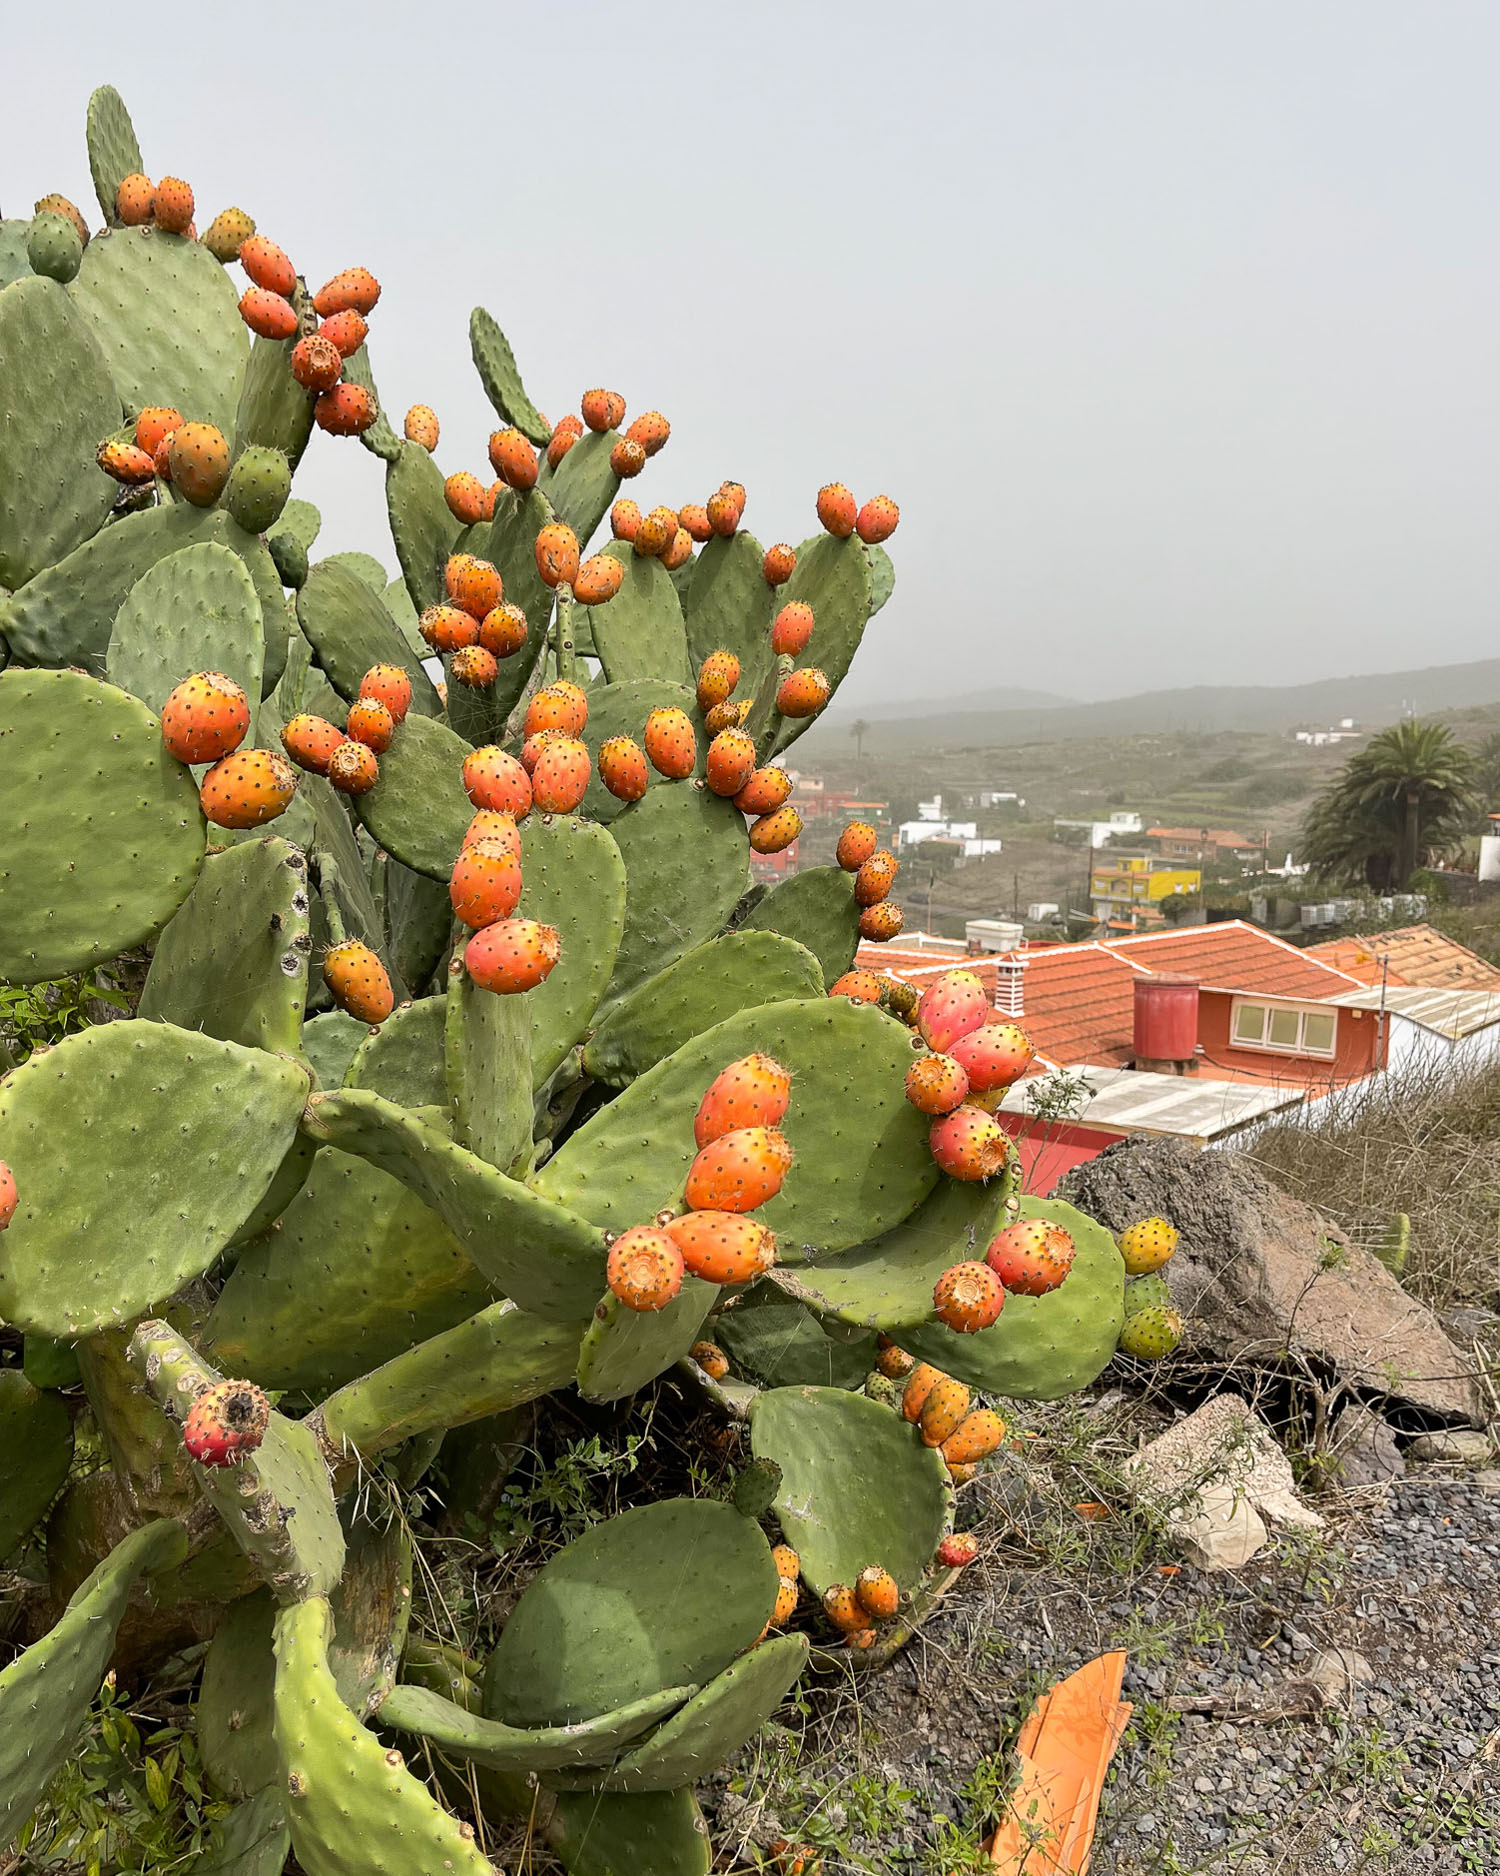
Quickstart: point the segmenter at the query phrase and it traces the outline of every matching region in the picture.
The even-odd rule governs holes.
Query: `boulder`
[[[1072,1171],[1057,1193],[1115,1232],[1152,1213],[1167,1217],[1182,1234],[1178,1252],[1162,1272],[1189,1327],[1185,1350],[1216,1363],[1306,1367],[1341,1381],[1365,1396],[1456,1422],[1479,1423],[1484,1412],[1470,1362],[1450,1340],[1433,1313],[1406,1292],[1378,1260],[1309,1206],[1276,1188],[1243,1156],[1162,1139],[1123,1141]]]
[[[1327,1455],[1332,1462],[1334,1480],[1341,1488],[1356,1489],[1383,1485],[1405,1476],[1405,1463],[1394,1431],[1377,1413],[1362,1404],[1354,1403],[1343,1407],[1331,1424]]]

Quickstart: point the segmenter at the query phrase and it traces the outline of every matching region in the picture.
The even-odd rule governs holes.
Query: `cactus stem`
[[[556,590],[556,616],[554,645],[558,679],[571,682],[576,681],[576,659],[573,626],[573,593],[570,583],[561,582]]]

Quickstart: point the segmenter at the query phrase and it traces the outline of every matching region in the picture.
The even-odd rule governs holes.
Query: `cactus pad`
[[[415,443],[403,443],[399,454],[387,464],[386,497],[391,534],[411,602],[418,612],[443,598],[443,569],[460,530],[444,499],[442,474],[428,451]]]
[[[646,678],[688,685],[692,678],[681,608],[669,573],[659,558],[637,556],[627,542],[613,542],[605,549],[624,566],[624,580],[615,597],[590,609],[589,620],[596,652],[609,684]]]
[[[802,871],[776,884],[755,904],[745,919],[742,929],[780,932],[807,947],[820,962],[825,985],[831,985],[852,966],[859,941],[859,908],[855,900],[851,876],[837,867],[817,867]]]
[[[400,1005],[381,1026],[365,1033],[343,1076],[343,1085],[369,1090],[398,1105],[409,1108],[444,1107],[450,1102],[444,1060],[445,1005],[439,997]]]
[[[144,164],[138,141],[127,109],[119,93],[110,85],[96,88],[90,97],[86,120],[86,137],[90,169],[101,210],[108,221],[115,221],[118,186],[128,175],[144,173]]]
[[[305,1024],[300,1045],[302,1052],[311,1065],[319,1088],[326,1089],[340,1086],[355,1054],[369,1035],[368,1027],[342,1011],[336,1010],[314,1017]]]
[[[610,981],[624,926],[626,887],[625,865],[610,831],[577,817],[531,815],[525,823],[522,838],[523,891],[517,914],[555,927],[561,936],[561,959],[545,981],[523,997],[503,1000],[525,1004],[530,1010],[532,1085],[541,1088],[581,1038]]]
[[[537,486],[546,495],[557,517],[573,530],[583,551],[616,497],[620,482],[608,460],[618,436],[612,432],[589,432],[579,439],[563,458],[555,472],[543,459]]]
[[[545,421],[525,392],[513,351],[505,335],[491,315],[477,306],[470,315],[469,330],[472,356],[487,398],[504,423],[520,430],[534,446],[542,447],[547,443],[551,433]]]
[[[716,1338],[738,1367],[766,1385],[780,1387],[802,1385],[851,1389],[862,1385],[874,1362],[877,1350],[873,1333],[849,1342],[826,1335],[816,1316],[799,1304],[779,1301],[776,1289],[765,1286],[755,1293],[754,1306],[743,1306],[724,1315],[716,1326]]]
[[[189,675],[206,669],[224,673],[243,687],[252,711],[246,746],[257,745],[256,711],[262,692],[264,645],[261,603],[243,560],[220,542],[204,542],[180,549],[155,563],[132,588],[116,616],[105,657],[108,680],[133,694],[159,714],[172,690]]]
[[[672,1714],[698,1691],[690,1686],[662,1690],[590,1720],[554,1727],[514,1727],[471,1713],[428,1688],[404,1684],[395,1688],[379,1708],[380,1725],[419,1735],[439,1751],[488,1769],[513,1772],[550,1771],[607,1763],[654,1724]]]
[[[10,1557],[52,1503],[67,1478],[73,1450],[72,1420],[66,1404],[58,1393],[40,1391],[21,1371],[0,1369],[0,1560]]]
[[[462,765],[470,747],[442,722],[416,714],[408,715],[391,747],[380,756],[380,776],[373,788],[356,799],[360,818],[383,849],[414,870],[446,884],[474,811],[462,783]]]
[[[456,1137],[478,1155],[504,1172],[528,1172],[532,1137],[531,999],[530,995],[498,996],[477,986],[461,966],[451,972],[446,1003],[445,1054],[448,1092],[457,1124]]]
[[[780,604],[802,601],[812,606],[816,620],[815,637],[816,661],[836,690],[852,664],[871,611],[872,573],[863,543],[854,535],[842,540],[827,532],[800,544],[792,577],[777,593]],[[780,718],[773,748],[783,750],[818,718]]]
[[[357,698],[361,681],[374,664],[387,663],[402,665],[412,683],[411,712],[414,716],[437,717],[442,708],[430,679],[397,630],[380,594],[349,565],[326,559],[313,566],[297,597],[297,619],[333,686],[347,702]]]
[[[640,1390],[691,1348],[718,1296],[720,1287],[685,1273],[678,1294],[662,1309],[645,1313],[628,1309],[610,1292],[599,1301],[580,1346],[577,1373],[578,1390],[589,1400],[610,1401],[626,1398]]]
[[[233,1807],[220,1822],[220,1848],[203,1853],[195,1865],[195,1876],[282,1876],[292,1845],[279,1791],[267,1790]]]
[[[573,1876],[681,1876],[707,1876],[713,1860],[706,1828],[691,1789],[636,1795],[589,1792],[560,1794],[548,1839]]]
[[[714,650],[727,650],[739,657],[741,672],[736,697],[752,700],[776,662],[770,643],[771,623],[781,601],[780,591],[767,583],[763,571],[763,549],[751,534],[739,530],[730,537],[716,536],[706,543],[693,564],[696,568],[685,606],[688,647],[695,671]]]
[[[313,402],[292,374],[290,361],[296,338],[278,340],[257,336],[252,343],[239,399],[233,434],[233,454],[237,459],[248,447],[263,446],[279,450],[295,472],[307,446],[313,426]],[[304,550],[312,545],[310,541],[301,542]],[[281,531],[279,520],[272,532]]]
[[[623,996],[720,930],[745,889],[748,876],[748,844],[743,818],[731,803],[688,781],[649,791],[614,820],[611,829],[626,865],[625,925],[611,984],[611,997]]]

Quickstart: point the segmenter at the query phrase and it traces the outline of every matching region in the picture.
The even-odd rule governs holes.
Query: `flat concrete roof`
[[[1376,984],[1329,999],[1340,1006],[1376,1011],[1383,1007],[1453,1041],[1500,1022],[1500,993],[1387,984],[1383,993]]]
[[[1084,1099],[1075,1123],[1120,1131],[1176,1136],[1209,1141],[1302,1103],[1307,1091],[1301,1087],[1279,1087],[1106,1067],[1084,1067],[1066,1071],[1086,1081],[1092,1097]],[[1005,1112],[1020,1115],[1031,1114],[1026,1092],[1049,1077],[1033,1077],[1009,1089],[1001,1106]]]

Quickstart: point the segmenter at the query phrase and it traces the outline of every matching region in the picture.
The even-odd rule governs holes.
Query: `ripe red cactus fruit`
[[[839,538],[846,538],[854,532],[857,518],[857,507],[851,491],[841,483],[832,483],[819,490],[816,503],[818,519],[827,532]]]
[[[787,802],[792,792],[794,784],[791,776],[784,768],[772,766],[755,770],[740,793],[734,797],[734,805],[743,813],[758,816],[770,814]]]
[[[859,510],[855,523],[860,539],[867,544],[878,544],[889,538],[895,531],[899,521],[899,507],[889,496],[880,495],[870,499]]]
[[[528,625],[524,611],[514,603],[504,602],[486,615],[480,626],[479,643],[498,659],[510,657],[523,648],[527,641]]]
[[[846,997],[852,1001],[879,1004],[882,994],[881,979],[873,972],[857,969],[843,973],[828,990],[828,995]]]
[[[755,768],[756,754],[754,741],[738,728],[724,729],[711,741],[705,757],[706,778],[709,790],[722,797],[733,797],[744,788]]]
[[[157,227],[171,233],[182,235],[187,233],[193,221],[194,211],[194,194],[189,184],[181,178],[167,176],[158,181],[153,191],[152,214]]]
[[[918,1422],[923,1443],[931,1447],[940,1447],[956,1430],[970,1410],[970,1391],[966,1385],[951,1376],[943,1375],[932,1386],[923,1404]]]
[[[293,294],[297,283],[296,271],[288,256],[279,246],[263,235],[255,234],[247,238],[240,247],[238,259],[252,284],[287,299]]]
[[[155,479],[156,469],[152,455],[137,445],[118,439],[107,439],[100,446],[96,454],[97,466],[114,480],[126,486],[140,486]]]
[[[774,1128],[757,1126],[737,1129],[713,1140],[701,1148],[690,1167],[685,1186],[685,1202],[690,1209],[745,1213],[753,1210],[772,1199],[780,1190],[794,1157],[790,1143]]]
[[[618,736],[607,740],[598,752],[598,765],[600,780],[611,795],[626,802],[639,800],[649,787],[650,771],[645,753],[630,737]]]
[[[689,534],[691,541],[701,544],[712,538],[714,531],[705,506],[700,504],[688,504],[679,511],[679,524]]]
[[[831,684],[825,673],[816,667],[806,667],[792,672],[779,685],[776,696],[776,707],[783,716],[795,719],[805,718],[818,714],[827,704],[831,695]]]
[[[942,1371],[929,1364],[919,1363],[910,1370],[901,1399],[901,1413],[908,1423],[915,1424],[919,1422],[928,1397],[937,1383],[947,1378]]]
[[[637,557],[646,558],[658,556],[669,546],[678,528],[678,517],[674,512],[661,505],[642,516],[632,537],[633,550]]]
[[[493,685],[497,679],[499,667],[496,657],[478,643],[461,648],[453,656],[449,671],[451,679],[466,689],[477,690],[486,689]]]
[[[529,736],[545,730],[560,730],[570,736],[578,736],[586,725],[588,711],[586,694],[581,687],[567,680],[558,680],[534,694],[528,706],[524,722],[524,733]]]
[[[707,517],[712,534],[722,537],[732,537],[737,531],[743,513],[743,498],[737,500],[729,485],[724,485],[710,497],[706,507]]]
[[[899,872],[899,863],[889,850],[878,850],[856,870],[854,882],[854,895],[856,903],[863,908],[877,904],[887,897]]]
[[[910,1065],[905,1080],[906,1097],[919,1111],[930,1116],[941,1116],[953,1112],[968,1095],[968,1078],[962,1066],[949,1055],[929,1053],[920,1056]]]
[[[520,762],[498,746],[488,745],[474,750],[464,759],[462,773],[463,785],[475,808],[490,809],[522,818],[529,812],[532,804],[531,779]]]
[[[1030,1296],[1040,1296],[1058,1288],[1067,1277],[1074,1261],[1075,1244],[1065,1229],[1046,1219],[1038,1217],[1020,1220],[1002,1229],[992,1239],[986,1251],[987,1264],[1007,1290]]]
[[[351,940],[331,947],[325,955],[323,966],[324,982],[339,1007],[357,1020],[372,1025],[382,1024],[395,1008],[395,998],[390,978],[377,954],[361,941]]]
[[[480,640],[480,625],[469,612],[452,605],[441,604],[426,609],[419,617],[418,630],[425,642],[441,653],[451,653]]]
[[[938,1052],[949,1052],[958,1041],[982,1025],[991,1008],[983,983],[975,973],[961,970],[945,973],[922,994],[917,1013],[917,1026],[928,1046]]]
[[[161,719],[163,744],[176,760],[187,764],[213,762],[239,748],[249,730],[250,708],[245,691],[234,679],[217,672],[198,672],[176,686],[163,704]]]
[[[951,1468],[963,1465],[971,1465],[989,1456],[998,1449],[1006,1435],[1006,1424],[992,1409],[980,1408],[968,1413],[953,1433],[942,1444],[943,1456]]]
[[[341,436],[360,435],[374,423],[378,414],[377,406],[369,391],[361,383],[341,382],[319,396],[314,403],[314,418],[319,428],[332,435]]]
[[[176,408],[151,406],[142,409],[137,418],[135,426],[135,441],[139,447],[154,458],[161,444],[184,422],[181,414]]]
[[[1022,1077],[1034,1058],[1034,1047],[1024,1030],[1011,1021],[985,1021],[953,1044],[952,1053],[964,1064],[972,1088],[980,1094],[1008,1087]]]
[[[696,1276],[723,1286],[755,1281],[776,1263],[776,1242],[773,1232],[745,1214],[724,1210],[698,1210],[669,1221],[662,1227],[679,1250],[686,1268]]]
[[[682,566],[692,557],[693,545],[692,539],[687,530],[679,525],[673,538],[660,557],[663,566],[670,572]]]
[[[788,543],[776,543],[765,551],[762,563],[762,574],[768,585],[776,588],[789,580],[796,566],[796,552]]]
[[[584,426],[579,418],[570,414],[562,419],[554,428],[547,446],[547,458],[549,466],[555,470],[583,433]]]
[[[205,1389],[195,1400],[183,1425],[183,1442],[190,1456],[203,1465],[218,1468],[234,1465],[259,1448],[269,1425],[271,1408],[266,1394],[249,1380],[224,1380]]]
[[[571,584],[578,572],[580,563],[579,544],[573,529],[562,522],[552,522],[543,527],[537,534],[534,553],[537,570],[545,584],[554,588],[564,582]]]
[[[246,326],[259,336],[272,340],[284,340],[294,335],[298,328],[298,318],[295,310],[287,300],[269,290],[252,286],[245,291],[239,302],[240,315]]]
[[[912,1372],[915,1366],[915,1359],[905,1350],[894,1344],[890,1344],[881,1349],[876,1359],[876,1369],[883,1375],[893,1380],[902,1379]]]
[[[494,923],[477,932],[465,947],[464,962],[471,978],[481,987],[499,994],[521,994],[544,981],[556,964],[561,952],[560,936],[554,928],[532,920],[514,917]]]
[[[466,848],[481,840],[496,841],[519,862],[522,851],[520,832],[513,815],[482,808],[473,816],[463,837],[462,848]]]
[[[979,1541],[971,1533],[951,1534],[941,1542],[935,1554],[935,1561],[945,1569],[961,1569],[972,1563],[979,1554]]]
[[[783,851],[797,840],[802,830],[802,819],[797,809],[788,804],[754,821],[749,831],[749,843],[753,851],[759,854],[768,855]]]
[[[983,1182],[997,1173],[1005,1166],[1009,1152],[1009,1137],[991,1116],[979,1108],[966,1104],[933,1123],[929,1131],[929,1148],[942,1171],[963,1182]]]
[[[533,775],[538,761],[545,746],[550,742],[563,736],[564,732],[558,729],[545,729],[534,732],[525,738],[520,754],[520,760],[528,775]]]
[[[183,423],[172,429],[166,442],[171,481],[189,503],[199,507],[210,507],[218,498],[228,479],[230,468],[229,442],[215,426],[201,423]]]
[[[710,1379],[721,1380],[728,1376],[730,1368],[729,1360],[722,1349],[712,1342],[700,1341],[693,1344],[689,1351],[689,1356]]]
[[[332,754],[327,767],[327,778],[339,791],[352,795],[362,795],[374,787],[379,778],[379,765],[375,750],[360,741],[348,736]]]
[[[538,454],[527,438],[517,428],[508,428],[491,433],[488,446],[489,459],[496,474],[507,487],[523,492],[535,487],[539,470]]]
[[[399,665],[386,663],[374,666],[360,679],[359,694],[360,699],[374,699],[384,704],[398,726],[405,718],[409,709],[412,695],[411,681],[407,672]]]
[[[390,746],[395,731],[395,720],[385,704],[374,697],[360,697],[349,709],[346,728],[348,737],[364,745],[377,754],[382,753]]]
[[[346,739],[343,731],[327,720],[312,714],[300,713],[288,721],[281,733],[282,746],[295,765],[308,772],[326,776],[331,757]]]
[[[293,376],[302,387],[320,395],[339,383],[343,370],[343,360],[336,346],[320,333],[312,333],[298,340],[290,355],[290,367]]]
[[[839,867],[854,874],[876,852],[878,845],[878,832],[872,824],[856,821],[846,825],[839,836],[836,848],[836,857]]]
[[[479,929],[511,917],[521,899],[522,870],[518,851],[506,840],[481,838],[462,847],[450,874],[450,898],[455,916],[471,928]]]
[[[18,1190],[13,1171],[6,1162],[0,1160],[0,1230],[4,1230],[12,1220],[18,1204]]]
[[[877,1620],[888,1620],[896,1615],[900,1601],[899,1587],[890,1572],[878,1565],[868,1565],[859,1573],[854,1586],[855,1595],[866,1614]]]
[[[608,554],[600,553],[583,560],[573,583],[575,598],[582,604],[591,606],[606,603],[619,592],[623,583],[625,570],[622,562]]]
[[[1004,1305],[1005,1291],[1001,1281],[985,1262],[965,1261],[952,1266],[941,1274],[934,1288],[934,1308],[940,1320],[949,1328],[964,1334],[976,1333],[990,1327],[998,1320]]]
[[[643,740],[647,757],[659,773],[671,779],[682,779],[692,774],[697,758],[696,739],[692,723],[684,711],[675,706],[658,708],[650,713],[645,724]]]
[[[858,927],[860,937],[871,942],[887,942],[899,935],[904,923],[904,916],[900,908],[887,899],[871,907],[864,908],[860,913]]]
[[[750,1127],[776,1127],[789,1109],[792,1081],[791,1072],[765,1052],[757,1052],[729,1064],[713,1081],[700,1102],[694,1122],[695,1144],[700,1148],[735,1130]]]
[[[842,1584],[834,1584],[823,1595],[823,1608],[831,1623],[842,1632],[849,1635],[867,1627],[868,1617],[852,1588]]]
[[[344,360],[350,357],[364,344],[368,334],[368,325],[359,313],[351,310],[339,313],[323,321],[318,330],[320,335],[334,345]]]
[[[341,271],[324,284],[313,297],[314,308],[322,319],[351,311],[367,317],[378,301],[381,291],[379,283],[370,271],[362,267],[353,267]]]
[[[151,221],[154,200],[154,187],[150,179],[136,171],[122,179],[116,191],[115,206],[116,218],[125,226],[141,226]]]
[[[503,581],[499,572],[491,562],[472,555],[464,554],[451,556],[445,569],[445,587],[450,601],[477,622],[482,621],[503,599]]]
[[[609,516],[613,538],[633,542],[640,527],[642,516],[639,506],[633,499],[621,497],[612,505]]]
[[[626,406],[624,398],[617,393],[602,389],[593,389],[584,393],[580,406],[583,418],[590,429],[596,432],[602,432],[618,428],[624,419]]]
[[[665,1307],[680,1291],[684,1270],[683,1261],[671,1239],[664,1232],[645,1225],[625,1230],[610,1248],[606,1272],[609,1289],[626,1308],[639,1312],[655,1312]]]
[[[771,638],[772,650],[779,655],[799,656],[812,638],[815,622],[813,608],[804,601],[793,601],[782,607],[773,622]]]
[[[629,479],[641,473],[647,460],[646,451],[640,443],[621,437],[610,450],[609,462],[610,468],[619,479]]]
[[[404,419],[403,432],[406,439],[431,452],[436,449],[440,435],[440,426],[438,418],[432,408],[424,404],[415,404],[408,409]]]
[[[587,746],[580,739],[559,734],[541,751],[531,775],[534,808],[544,813],[572,813],[582,804],[593,770]]]
[[[670,435],[670,424],[661,412],[653,410],[645,413],[633,420],[625,433],[627,439],[641,446],[647,457],[654,456],[664,446]]]
[[[281,754],[261,749],[238,749],[213,764],[200,785],[200,804],[207,819],[217,825],[237,829],[262,825],[280,815],[289,805],[297,787],[297,772]]]
[[[715,650],[705,658],[699,670],[696,682],[696,698],[699,708],[705,712],[728,699],[738,685],[741,673],[740,661],[736,655],[726,650]]]

